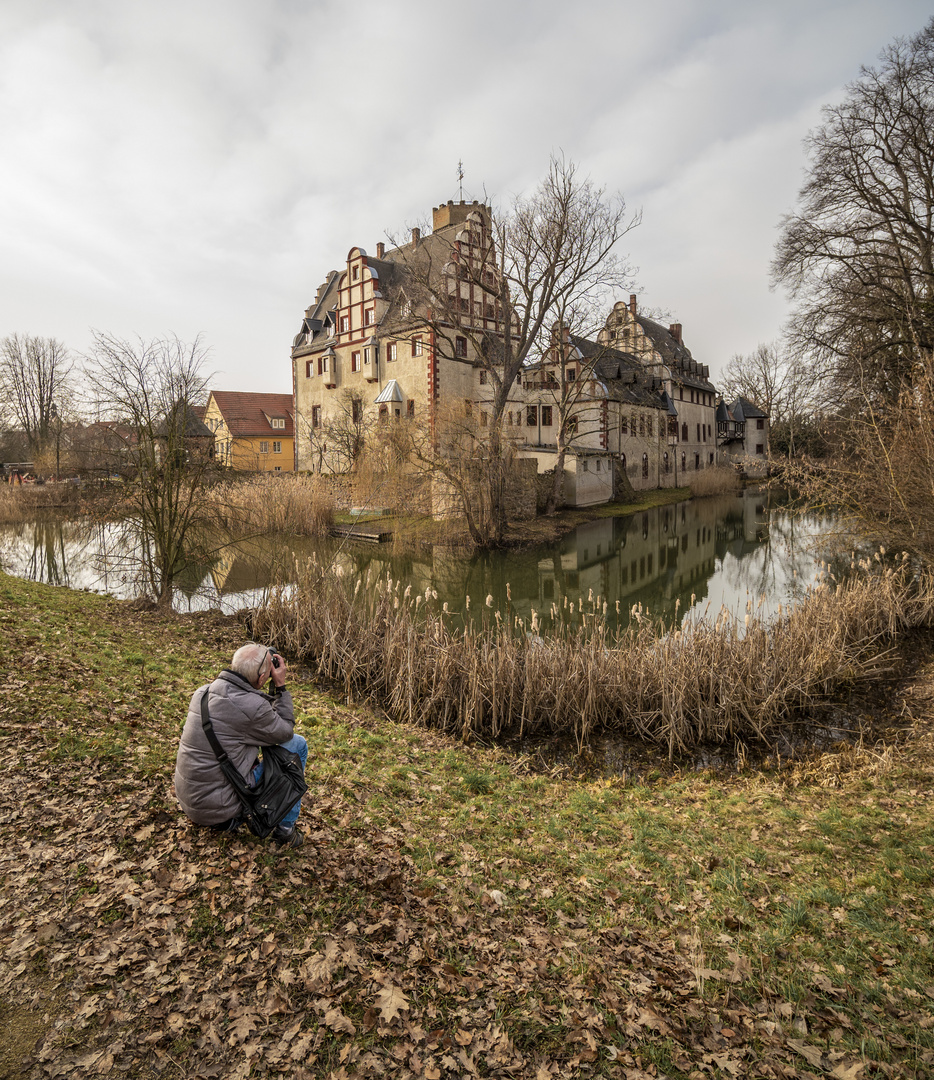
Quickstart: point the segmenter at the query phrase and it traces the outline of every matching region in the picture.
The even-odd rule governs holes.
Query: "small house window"
[[[541,406],[541,420],[542,426],[552,426],[553,422],[553,406]]]
[[[397,358],[397,342],[390,342],[387,348],[387,361],[395,361]]]
[[[328,372],[328,360],[327,356],[322,356],[318,358],[318,374],[320,375],[324,374]]]
[[[341,333],[345,333],[349,331],[350,327],[350,319],[348,315],[340,316],[339,327]]]
[[[282,453],[282,445],[281,441],[273,441],[272,448],[273,446],[273,453],[278,454]]]
[[[479,381],[480,385],[487,385],[487,372],[488,371],[481,369],[479,373]]]
[[[352,422],[355,424],[359,424],[362,420],[363,415],[362,402],[358,399],[352,399]]]
[[[649,472],[649,467],[648,454],[643,452],[642,461],[642,478],[648,478]]]
[[[537,426],[538,420],[538,411],[537,406],[528,406],[526,412],[526,426],[533,427]]]
[[[587,472],[589,468],[588,461],[585,459],[581,459],[581,468],[582,472]]]
[[[361,355],[360,351],[353,351],[351,355],[351,372],[357,372],[361,370]]]
[[[364,325],[369,326],[373,325],[375,321],[375,313],[373,308],[365,309],[364,318]]]
[[[269,441],[260,441],[259,448],[259,452],[262,454],[269,454]]]
[[[321,405],[314,405],[312,408],[311,425],[313,429],[321,426]]]
[[[415,416],[415,400],[408,400],[407,405],[407,417],[411,419]]]
[[[764,418],[757,418],[756,426],[758,430],[764,430]]]
[[[760,456],[764,456],[764,444],[760,443],[756,445],[756,454]]]
[[[455,355],[464,359],[467,355],[467,339],[463,336],[455,336]]]
[[[423,348],[421,337],[416,337],[412,339],[411,349],[411,353],[413,357],[421,356]]]

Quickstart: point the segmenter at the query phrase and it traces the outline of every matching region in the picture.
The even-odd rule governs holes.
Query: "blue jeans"
[[[301,735],[294,735],[291,739],[280,745],[286,750],[296,754],[300,757],[303,773],[305,770],[308,753],[307,741]],[[301,805],[301,799],[299,799],[280,823],[278,828],[285,829],[291,829],[295,824],[299,816]],[[252,771],[251,776],[251,786],[258,784],[263,774],[263,762],[259,761]]]

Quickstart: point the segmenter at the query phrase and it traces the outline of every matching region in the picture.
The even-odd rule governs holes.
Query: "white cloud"
[[[145,335],[204,332],[228,387],[283,390],[290,386],[288,344],[319,281],[357,242],[371,250],[388,229],[399,231],[457,192],[456,165],[463,158],[467,197],[493,195],[502,202],[537,183],[552,150],[561,148],[597,181],[622,190],[646,218],[629,243],[646,302],[680,316],[694,356],[716,369],[729,355],[776,336],[784,314],[783,299],[767,290],[767,270],[779,215],[791,207],[804,164],[800,141],[826,101],[895,35],[915,33],[930,15],[918,0],[895,0],[884,7],[862,0],[766,2],[663,0],[655,4],[584,0],[570,7],[555,0],[483,0],[470,6],[415,0],[362,0],[352,7],[315,0],[82,0],[8,0],[0,9],[0,232],[5,240],[0,276],[0,335],[15,331],[52,334],[84,349],[90,326]]]

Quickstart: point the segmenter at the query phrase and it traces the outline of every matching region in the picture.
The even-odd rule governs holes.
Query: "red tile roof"
[[[291,394],[251,393],[224,391],[212,391],[212,396],[223,417],[233,437],[247,437],[273,434],[281,438],[294,438],[293,402]],[[270,422],[272,418],[285,419],[285,428],[273,428]]]

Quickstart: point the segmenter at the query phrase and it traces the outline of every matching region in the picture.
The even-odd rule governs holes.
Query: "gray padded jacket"
[[[209,715],[219,742],[243,777],[248,778],[261,746],[285,743],[293,736],[294,715],[292,699],[288,690],[274,696],[252,687],[246,679],[225,669],[209,687]],[[193,695],[179,745],[174,780],[176,796],[185,814],[196,824],[215,825],[231,819],[240,812],[241,806],[234,789],[225,777],[204,733],[201,714],[201,699],[206,687],[200,687]]]

